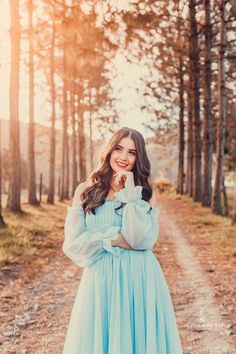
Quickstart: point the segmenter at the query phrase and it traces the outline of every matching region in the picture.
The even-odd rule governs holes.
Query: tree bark
[[[79,158],[79,183],[80,183],[85,180],[86,176],[86,150],[85,141],[84,128],[84,124],[83,109],[81,109],[78,105],[78,138]]]
[[[234,190],[233,205],[232,220],[232,225],[235,225],[236,223],[236,163],[234,163]]]
[[[2,214],[2,154],[1,137],[1,118],[0,121],[0,229],[2,226],[3,228],[5,224]]]
[[[224,177],[223,175],[222,182],[222,190],[223,198],[224,202],[223,213],[224,216],[228,216],[229,212],[228,199],[225,185],[224,181]]]
[[[19,80],[20,58],[20,30],[19,7],[19,0],[10,0],[11,26],[10,32],[11,36],[11,60],[10,83],[10,96],[9,100],[10,112],[10,135],[9,139],[10,161],[10,169],[11,171],[10,176],[8,198],[7,207],[11,211],[21,211],[21,204],[20,200],[21,192],[21,174],[20,145],[19,116]]]
[[[187,137],[188,135],[187,142],[187,161],[186,182],[186,192],[191,198],[193,195],[193,140],[192,125],[193,127],[192,118],[192,104],[191,83],[191,77],[189,77],[189,86],[187,94],[188,100],[188,112]]]
[[[77,186],[77,166],[76,155],[77,150],[76,145],[77,140],[76,131],[75,109],[75,89],[73,86],[73,89],[71,93],[71,114],[72,134],[72,187],[71,194],[73,197],[76,188]],[[75,79],[75,75],[74,74],[73,80]]]
[[[211,206],[212,191],[212,187],[211,183],[212,179],[212,165],[213,143],[213,125],[212,106],[211,83],[211,56],[212,38],[211,11],[211,7],[210,0],[204,0],[205,12],[205,52],[204,75],[204,110],[203,133],[203,170],[202,193],[202,206]]]
[[[183,60],[181,52],[179,55],[179,107],[180,111],[179,116],[179,144],[178,165],[178,184],[177,193],[182,194],[184,193],[184,157],[185,143],[185,139],[184,112],[184,90],[183,69]]]
[[[93,128],[92,123],[93,125],[92,108],[92,91],[90,88],[90,97],[89,95],[90,100],[89,107],[90,107],[89,118],[89,133],[90,151],[90,172],[92,172],[94,167],[93,159],[94,157],[94,149],[92,135],[93,137]]]
[[[61,192],[60,201],[62,201],[69,198],[69,168],[68,170],[69,165],[68,158],[69,158],[68,139],[68,115],[67,92],[68,86],[67,71],[66,48],[67,36],[66,9],[65,4],[65,0],[62,1],[64,6],[63,27],[64,25],[63,52],[63,132],[62,155],[62,171],[61,188]]]
[[[191,55],[190,59],[192,63],[191,68],[192,68],[193,90],[193,197],[194,201],[201,201],[201,144],[201,132],[200,109],[200,84],[199,80],[200,76],[199,53],[198,35],[196,18],[196,14],[195,1],[191,0],[189,2],[190,26],[190,51]]]
[[[216,214],[222,214],[222,206],[221,193],[223,173],[224,155],[225,136],[226,122],[226,97],[225,74],[225,65],[224,61],[225,49],[225,6],[226,0],[221,0],[220,5],[220,42],[218,56],[218,94],[219,114],[217,124],[216,150],[216,173],[214,186],[213,199],[212,211]]]
[[[50,140],[50,149],[49,172],[49,185],[48,192],[47,203],[52,204],[54,204],[55,188],[55,164],[56,142],[56,134],[55,130],[56,112],[55,104],[56,102],[56,95],[54,75],[55,69],[55,19],[53,19],[52,34],[51,48],[50,55],[50,83],[51,105],[51,117]]]
[[[28,135],[28,159],[29,165],[28,172],[28,200],[29,204],[34,205],[38,205],[39,203],[36,196],[35,165],[35,135],[34,112],[34,56],[33,33],[33,0],[28,0],[29,29],[29,124]]]

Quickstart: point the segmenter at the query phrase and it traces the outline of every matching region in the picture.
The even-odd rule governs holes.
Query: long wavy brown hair
[[[90,209],[95,216],[95,209],[99,206],[105,203],[105,200],[108,195],[110,188],[110,182],[113,171],[110,165],[110,157],[112,152],[119,143],[122,138],[129,137],[134,141],[137,152],[136,155],[136,159],[134,167],[132,171],[134,175],[134,181],[135,185],[140,185],[143,187],[142,192],[142,199],[146,201],[150,200],[152,196],[152,192],[150,170],[151,166],[146,151],[145,141],[141,133],[134,129],[123,127],[114,132],[114,133],[106,145],[100,156],[100,160],[98,165],[86,179],[86,184],[87,186],[81,195],[82,206],[86,214]],[[120,209],[125,204],[122,203],[116,210]]]

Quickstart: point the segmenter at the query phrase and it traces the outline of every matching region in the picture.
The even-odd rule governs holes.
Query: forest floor
[[[160,225],[160,232],[158,240],[153,250],[162,268],[170,290],[180,334],[184,354],[218,354],[235,353],[236,341],[236,276],[235,228],[230,227],[230,220],[222,217],[212,215],[209,210],[193,203],[189,198],[166,194],[157,196],[157,204],[160,209],[159,221]],[[82,274],[83,269],[77,267],[63,255],[61,248],[64,233],[58,227],[56,239],[60,241],[55,244],[53,250],[47,253],[44,264],[42,258],[40,264],[34,263],[23,267],[18,264],[3,265],[0,272],[0,304],[0,353],[61,354],[65,337],[70,314]],[[53,240],[53,231],[47,235]]]

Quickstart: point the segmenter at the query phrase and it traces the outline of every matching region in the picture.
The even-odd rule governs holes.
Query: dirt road
[[[235,305],[235,274],[233,274],[231,260],[216,255],[205,238],[198,238],[199,230],[194,229],[186,220],[187,211],[180,207],[179,201],[160,196],[157,201],[161,211],[159,218],[160,228],[160,235],[154,251],[161,265],[171,292],[182,343],[185,354],[219,354],[234,353],[236,345]],[[32,280],[28,274],[16,268],[3,269],[1,274],[16,274],[16,279],[8,280],[0,293],[1,305],[0,314],[1,318],[0,347],[1,353],[61,354],[67,326],[74,299],[83,270],[77,267],[64,256],[59,245],[57,256],[49,261]],[[192,213],[188,211],[188,218],[195,217]]]

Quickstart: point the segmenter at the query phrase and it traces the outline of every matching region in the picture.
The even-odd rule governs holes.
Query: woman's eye
[[[135,156],[135,152],[131,151],[129,153]],[[115,150],[121,150],[121,148],[120,147],[116,147]]]

